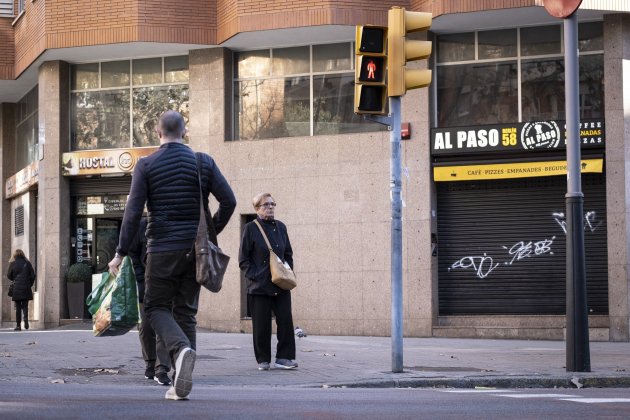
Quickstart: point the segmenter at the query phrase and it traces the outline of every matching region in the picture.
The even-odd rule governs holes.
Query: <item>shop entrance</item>
[[[107,264],[114,256],[118,242],[119,234],[122,221],[122,217],[78,217],[75,230],[76,235],[73,241],[75,248],[75,262],[82,262],[93,266],[96,273],[107,271]]]

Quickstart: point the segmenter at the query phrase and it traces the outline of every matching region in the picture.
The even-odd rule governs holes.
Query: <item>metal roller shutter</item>
[[[124,177],[119,177],[87,178],[80,178],[72,179],[70,185],[70,193],[72,196],[85,195],[119,195],[128,194],[131,186],[131,176],[126,176]]]
[[[566,235],[564,227],[566,178],[562,176],[549,177],[467,182],[442,182],[437,185],[439,315],[518,314],[545,315],[565,314],[565,272],[566,268],[565,253]],[[585,245],[588,308],[590,314],[608,314],[606,210],[605,181],[604,174],[583,174]]]

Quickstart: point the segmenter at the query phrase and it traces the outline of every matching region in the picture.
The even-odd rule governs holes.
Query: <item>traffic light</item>
[[[379,114],[383,116],[386,112],[387,96],[386,73],[387,56],[386,52],[387,42],[387,27],[371,26],[356,26],[355,49],[356,62],[355,69],[355,114]]]
[[[428,86],[431,82],[431,70],[407,69],[405,64],[410,61],[429,58],[432,50],[432,43],[428,41],[420,41],[406,40],[406,33],[427,30],[431,27],[432,13],[410,12],[398,7],[392,7],[388,13],[388,76],[387,80],[388,90],[388,96],[401,96],[405,94],[407,89],[414,89]]]

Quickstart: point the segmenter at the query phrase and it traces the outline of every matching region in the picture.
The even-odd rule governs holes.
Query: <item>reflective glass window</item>
[[[475,34],[471,32],[467,33],[440,35],[437,39],[437,61],[441,63],[465,61],[475,60]]]
[[[478,49],[479,59],[494,59],[516,57],[517,55],[517,29],[507,29],[503,30],[484,31],[478,33]]]
[[[272,75],[283,75],[302,74],[310,72],[310,66],[309,47],[293,47],[289,48],[273,49],[272,68]]]
[[[351,51],[351,43],[338,43],[334,44],[313,45],[313,72],[325,72],[347,70],[351,69],[352,52]]]
[[[160,115],[167,110],[174,110],[179,112],[183,116],[186,123],[188,123],[189,111],[188,105],[189,101],[189,90],[187,85],[176,85],[172,86],[161,86],[137,88],[133,89],[133,147],[159,146],[160,142],[155,129]]]
[[[74,90],[95,89],[99,87],[99,63],[91,63],[89,64],[81,64],[72,66],[71,71],[71,89]]]
[[[515,61],[505,63],[482,63],[466,65],[444,66],[439,69],[437,82],[438,118],[438,126],[458,126],[492,124],[502,122],[518,120],[518,96],[517,65]]]
[[[604,49],[603,40],[603,26],[602,22],[589,22],[585,23],[580,23],[578,29],[578,46],[580,52],[601,51]]]
[[[169,109],[178,110],[188,121],[188,56],[176,56],[163,58],[159,57],[124,61],[104,62],[100,64],[102,85],[100,88],[89,89],[90,83],[74,83],[71,95],[71,150],[82,150],[155,146],[160,144],[154,129],[160,114]],[[96,74],[98,80],[99,63],[93,64],[72,66],[73,80],[83,80],[82,74]],[[85,72],[86,69],[96,69],[96,73]],[[122,85],[118,88],[112,88],[112,85]],[[129,85],[132,81],[134,88]]]
[[[118,148],[129,147],[130,125],[130,95],[128,89],[116,90],[81,92],[71,94],[72,105],[71,128],[71,145],[73,150],[84,150]]]
[[[38,86],[36,86],[18,101],[16,109],[16,138],[15,147],[16,169],[20,170],[39,158],[38,157],[39,125],[38,124]]]
[[[173,83],[188,82],[189,78],[189,60],[188,56],[177,56],[173,57],[164,57],[164,72],[165,70],[164,81],[167,83]]]
[[[314,135],[340,134],[369,131],[381,131],[380,125],[373,123],[365,123],[362,118],[354,113],[354,74],[329,74],[325,75],[314,76],[313,81],[313,115]]]
[[[268,76],[270,72],[270,50],[263,50],[261,51],[248,51],[235,54],[235,77],[238,78],[261,77]]]
[[[106,88],[128,86],[130,82],[130,61],[114,61],[112,62],[105,62],[101,63],[101,87]]]
[[[524,61],[522,64],[521,76],[522,96],[522,113],[523,121],[530,121],[536,119],[551,120],[564,119],[565,113],[564,72],[564,59],[551,59],[549,60],[542,60]]]
[[[561,25],[552,25],[550,26],[545,26],[521,28],[521,37],[520,41],[521,45],[521,54],[524,56],[529,56],[555,54],[561,54]]]
[[[258,139],[299,136],[309,136],[310,132],[309,77],[296,77],[287,79],[247,80],[235,83],[236,100],[235,104],[238,117],[237,126],[237,132],[240,139]]]
[[[133,76],[132,80],[134,85],[139,85],[158,84],[162,83],[162,58],[150,58],[146,59],[132,60]]]

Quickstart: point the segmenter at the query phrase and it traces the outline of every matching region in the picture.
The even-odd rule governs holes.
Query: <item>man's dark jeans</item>
[[[171,363],[170,358],[163,341],[160,337],[156,335],[147,318],[144,309],[144,303],[140,303],[141,322],[138,326],[139,337],[143,356],[147,368],[154,368],[156,373],[161,372],[167,373],[170,369]]]
[[[198,306],[200,287],[195,280],[195,257],[188,257],[189,250],[178,250],[167,252],[151,253],[147,254],[147,262],[145,276],[145,286],[144,309],[148,319],[155,332],[162,339],[173,363],[179,351],[187,346],[196,350],[196,317]]]

